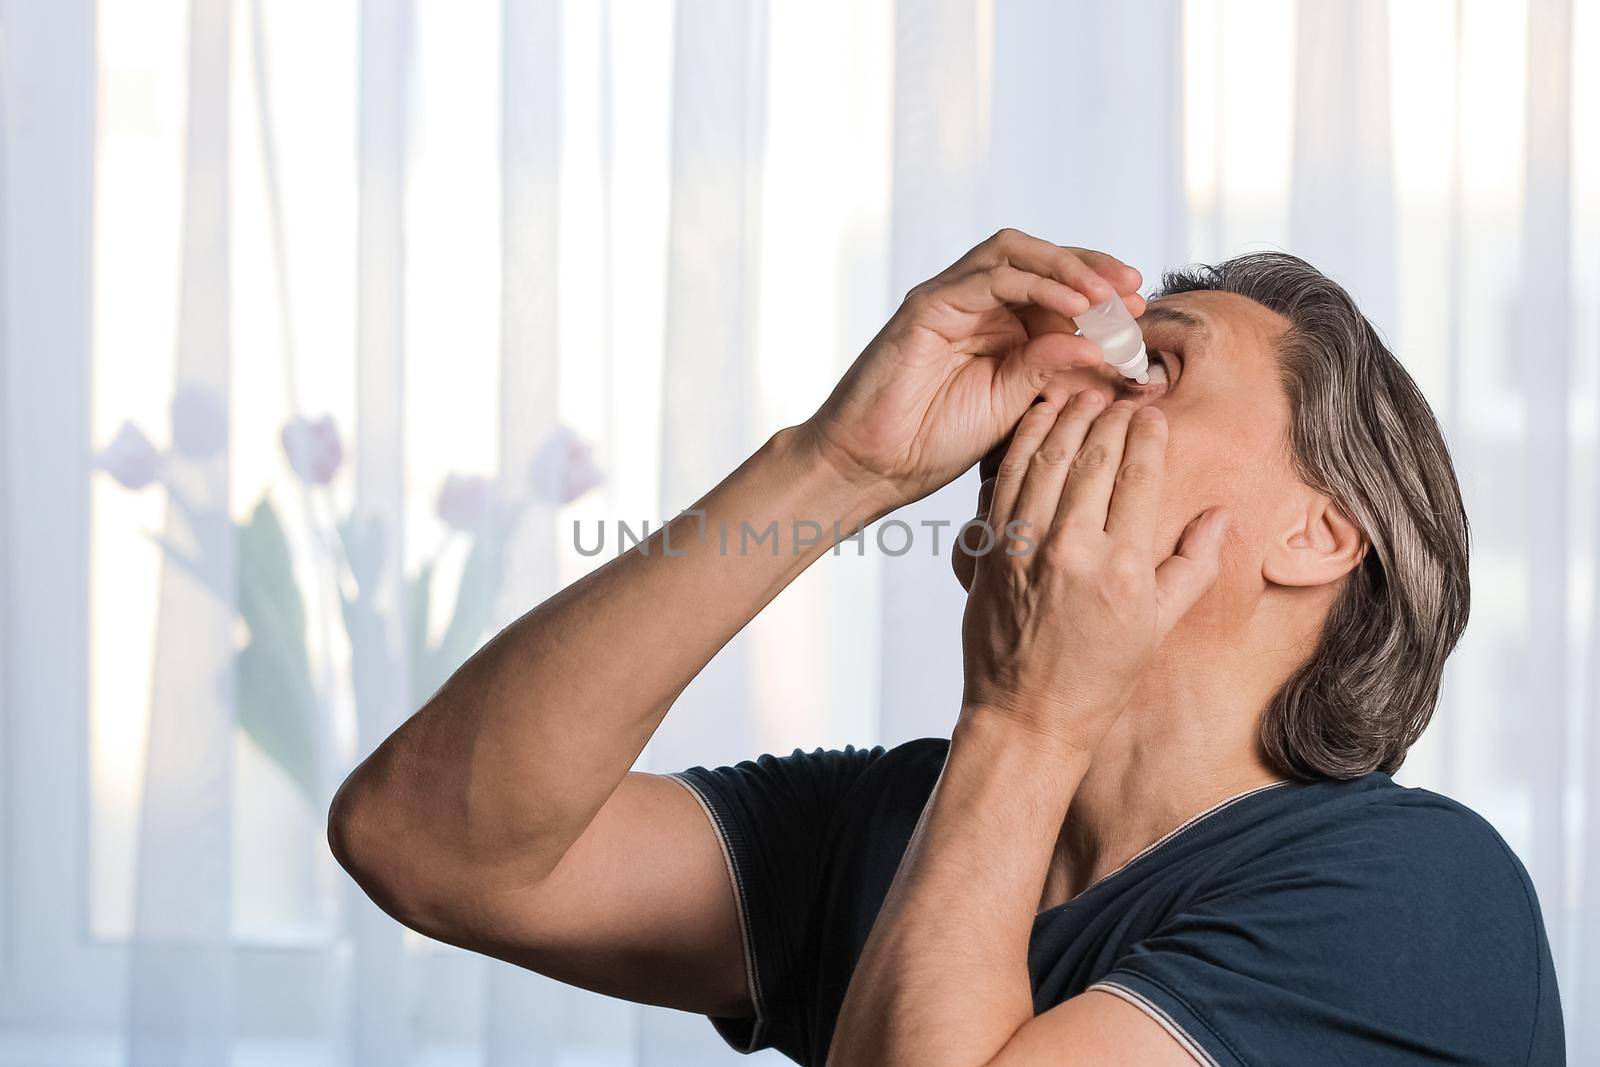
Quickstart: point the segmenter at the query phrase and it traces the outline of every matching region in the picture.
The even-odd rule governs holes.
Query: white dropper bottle
[[[1141,330],[1120,297],[1113,298],[1073,318],[1082,336],[1095,343],[1102,351],[1106,362],[1116,368],[1123,376],[1145,385],[1148,381],[1148,360]]]

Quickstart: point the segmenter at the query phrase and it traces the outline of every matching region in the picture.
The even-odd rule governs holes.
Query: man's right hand
[[[861,354],[822,407],[800,428],[832,467],[879,498],[885,512],[929,494],[960,475],[1008,435],[1036,397],[1059,371],[1102,363],[1099,347],[1073,333],[1071,317],[1120,294],[1136,317],[1144,311],[1140,272],[1110,256],[1086,249],[1062,247],[1011,229],[1003,229],[968,252],[947,270],[912,289],[897,312]]]

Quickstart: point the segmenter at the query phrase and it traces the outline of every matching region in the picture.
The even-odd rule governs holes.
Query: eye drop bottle
[[[1144,384],[1148,382],[1148,358],[1141,331],[1120,296],[1107,301],[1073,318],[1082,335],[1100,347],[1106,362],[1116,368],[1123,376]]]

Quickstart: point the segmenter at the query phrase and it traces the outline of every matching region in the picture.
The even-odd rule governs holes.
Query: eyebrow
[[[1162,325],[1167,324],[1181,326],[1202,333],[1209,333],[1208,324],[1199,316],[1177,308],[1160,305],[1147,306],[1146,312],[1137,320],[1140,324]]]

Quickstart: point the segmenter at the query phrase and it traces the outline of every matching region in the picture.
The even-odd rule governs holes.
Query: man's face
[[[1158,562],[1171,554],[1188,522],[1211,506],[1228,505],[1236,539],[1262,544],[1283,488],[1297,479],[1287,448],[1289,404],[1277,375],[1277,346],[1287,327],[1286,320],[1249,299],[1228,293],[1196,291],[1155,300],[1140,319],[1151,366],[1150,383],[1141,387],[1105,364],[1059,374],[1048,386],[1045,395],[1059,406],[1082,389],[1098,389],[1110,400],[1125,399],[1161,407],[1168,420],[1169,440],[1156,541]],[[986,517],[995,473],[1010,441],[1005,441],[981,461],[977,516]],[[1073,333],[1071,323],[1041,309],[1027,308],[1022,316],[1032,335],[1054,329]],[[970,590],[977,560],[958,545],[951,556],[958,579]],[[968,546],[980,546],[982,538],[969,530]]]

